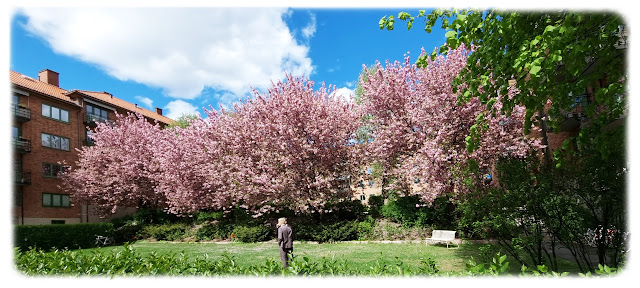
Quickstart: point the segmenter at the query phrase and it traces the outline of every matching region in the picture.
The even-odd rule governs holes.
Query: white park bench
[[[433,230],[432,232],[432,236],[429,238],[425,238],[427,246],[430,242],[433,243],[446,243],[447,245],[447,249],[449,242],[454,243],[456,231],[440,230]],[[458,243],[455,244],[459,247]]]

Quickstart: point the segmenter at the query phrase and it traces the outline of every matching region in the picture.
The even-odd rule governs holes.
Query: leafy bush
[[[357,221],[342,221],[325,225],[320,225],[298,226],[294,228],[294,239],[303,240],[323,242],[358,240],[359,222]]]
[[[196,235],[196,240],[206,240],[223,239],[227,239],[233,231],[233,226],[229,224],[221,222],[216,222],[218,223],[208,224],[204,225],[197,230]]]
[[[179,240],[184,238],[187,231],[188,226],[184,224],[177,223],[175,224],[171,224],[151,225],[145,226],[140,233],[142,237],[147,238],[153,238],[157,240],[166,240],[170,241]]]
[[[116,243],[124,243],[137,240],[138,239],[138,235],[141,231],[143,229],[143,225],[127,224],[125,225],[124,225],[114,229],[114,239]]]
[[[110,223],[86,223],[82,224],[63,224],[41,225],[19,225],[15,226],[15,246],[25,252],[29,247],[46,250],[67,248],[71,249],[86,248],[94,247],[96,238],[95,235],[109,236],[113,236],[113,225]]]
[[[251,227],[243,226],[238,226],[233,229],[234,238],[241,242],[250,243],[266,241],[271,239],[271,229],[261,225],[262,226],[255,226]]]
[[[422,203],[417,195],[401,197],[395,199],[391,199],[381,208],[381,212],[384,217],[395,222],[402,224],[403,228],[416,227],[424,227],[430,225],[434,225],[439,229],[453,229],[457,226],[456,221],[455,210],[451,206],[449,199],[445,195],[435,199],[431,206],[427,206]]]
[[[373,239],[373,234],[376,222],[375,221],[372,217],[370,217],[366,220],[358,223],[358,240],[366,240]]]
[[[384,205],[384,200],[383,196],[379,195],[370,195],[369,198],[368,202],[369,208],[369,215],[372,217],[376,218],[380,218],[382,215],[382,208]]]
[[[219,211],[213,211],[209,212],[205,211],[199,211],[197,215],[197,222],[202,223],[202,222],[213,221],[219,221],[223,219],[223,212]]]

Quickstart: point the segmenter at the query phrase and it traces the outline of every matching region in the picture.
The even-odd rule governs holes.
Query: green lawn
[[[367,270],[380,259],[390,264],[402,262],[416,268],[422,259],[430,258],[434,260],[441,273],[451,272],[456,273],[465,271],[467,261],[473,257],[477,262],[486,261],[486,256],[480,254],[482,244],[462,244],[459,249],[455,245],[448,248],[443,245],[429,245],[414,243],[383,243],[350,242],[346,243],[317,244],[313,243],[294,243],[294,255],[298,258],[307,257],[313,262],[318,262],[324,257],[341,261],[346,259],[350,267],[359,270]],[[263,265],[267,259],[279,261],[279,252],[276,242],[250,243],[180,243],[139,241],[132,245],[133,249],[144,256],[152,252],[159,254],[183,253],[190,259],[207,254],[209,258],[217,258],[226,253],[234,258],[237,264],[242,266]],[[122,246],[81,250],[83,254],[95,251],[110,251],[114,249],[122,249]],[[520,272],[520,267],[514,259],[508,259],[511,263],[509,269],[512,274]],[[568,261],[561,266],[567,271],[575,273],[574,267]]]

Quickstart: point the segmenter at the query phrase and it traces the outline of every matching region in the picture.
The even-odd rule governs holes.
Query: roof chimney
[[[59,73],[48,69],[44,69],[44,70],[39,71],[39,80],[46,83],[59,87]]]
[[[157,108],[156,106],[155,110],[158,115],[162,115],[162,109],[161,108]]]

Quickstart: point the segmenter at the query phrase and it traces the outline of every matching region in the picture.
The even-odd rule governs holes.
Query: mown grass
[[[350,268],[355,270],[364,271],[376,266],[379,262],[395,264],[400,263],[414,267],[420,266],[421,261],[431,258],[436,264],[441,273],[458,273],[466,271],[466,263],[473,257],[478,263],[489,261],[492,255],[483,254],[481,247],[486,245],[474,244],[464,244],[457,248],[448,248],[443,245],[426,245],[422,243],[384,243],[352,242],[330,243],[319,244],[302,242],[294,244],[294,254],[297,259],[306,257],[312,262],[321,262],[322,258],[333,259],[340,261],[346,260]],[[279,261],[279,252],[276,242],[248,243],[205,243],[201,242],[183,243],[139,241],[131,245],[136,252],[146,256],[153,252],[159,255],[166,255],[178,253],[184,253],[187,258],[192,259],[206,255],[210,258],[218,259],[226,255],[233,257],[236,263],[241,266],[262,265],[268,260]],[[80,250],[82,253],[109,252],[124,248],[121,246]],[[577,267],[568,261],[561,260],[561,271],[577,273]],[[509,273],[516,274],[520,272],[520,265],[513,259],[508,259],[511,263],[508,269]],[[498,247],[490,250],[497,251]]]

